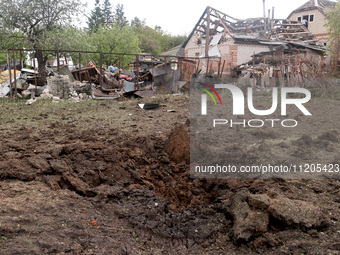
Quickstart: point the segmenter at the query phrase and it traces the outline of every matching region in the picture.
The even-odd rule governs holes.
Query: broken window
[[[310,15],[309,16],[309,22],[313,22],[314,20],[314,14]]]
[[[297,20],[301,22],[301,16],[296,18],[298,19]]]
[[[195,56],[199,56],[200,54],[201,53],[197,52],[196,51]]]

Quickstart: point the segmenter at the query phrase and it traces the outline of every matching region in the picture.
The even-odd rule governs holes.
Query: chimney
[[[317,6],[318,8],[318,0],[314,0],[316,8]]]
[[[265,4],[265,0],[263,0],[263,17],[266,18],[266,11]]]

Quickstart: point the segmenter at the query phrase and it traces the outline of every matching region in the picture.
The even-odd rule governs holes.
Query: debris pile
[[[55,75],[57,76],[52,76],[49,78],[47,80],[49,91],[52,95],[61,99],[68,99],[70,94],[70,87],[71,89],[70,78],[66,75]]]
[[[259,54],[274,54],[279,51],[288,56],[294,55],[307,58],[320,65],[329,64],[330,56],[325,57],[326,47],[299,21],[291,21],[287,19],[274,19],[274,17],[254,18],[241,20],[232,17],[211,7],[207,7],[186,41],[181,46],[184,53],[183,57],[194,57],[200,59],[195,73],[203,73],[208,76],[220,78],[224,75],[224,77],[235,77],[234,68],[254,60],[254,55]]]
[[[43,76],[37,71],[38,67],[33,67],[36,70],[25,68],[23,60],[16,67],[16,76],[13,69],[9,75],[7,70],[1,73],[0,86],[0,97],[27,97],[31,96],[32,99],[41,95],[47,84],[50,94],[61,99],[66,99],[71,98],[76,101],[90,97],[97,99],[116,99],[122,96],[127,97],[153,97],[157,91],[171,93],[176,92],[191,80],[187,78],[185,82],[180,79],[185,76],[178,67],[178,59],[158,59],[148,54],[141,54],[125,70],[112,66],[97,65],[94,61],[90,61],[84,66],[80,64],[76,66],[61,65],[57,57],[57,61],[48,62],[47,72]],[[49,95],[43,94],[43,99],[52,98]],[[14,67],[6,65],[5,68],[14,69]],[[72,88],[74,89],[78,96],[74,94]],[[31,63],[27,61],[27,66]]]
[[[71,83],[68,75],[58,75],[47,78],[47,86],[39,87],[40,91],[36,94],[37,91],[35,86],[31,85],[28,87],[24,95],[31,95],[31,99],[26,102],[26,104],[31,104],[35,102],[40,99],[52,99],[54,103],[58,103],[61,100],[68,100],[72,102],[80,102],[81,100],[90,99],[91,97],[91,84],[87,82],[82,83],[77,81]]]
[[[247,85],[265,88],[270,88],[278,86],[291,87],[307,87],[311,79],[321,78],[326,76],[326,66],[322,61],[322,57],[310,55],[309,50],[305,50],[288,48],[288,49],[269,52],[264,52],[254,55],[252,60],[247,63],[238,66],[233,69],[235,78],[240,78],[239,82],[243,85]]]

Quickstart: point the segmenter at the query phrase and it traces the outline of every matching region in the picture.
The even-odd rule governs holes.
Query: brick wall
[[[222,76],[226,77],[231,75],[230,71],[236,66],[247,62],[251,60],[255,51],[255,54],[266,51],[270,51],[268,46],[247,44],[235,44],[233,39],[229,39],[222,44],[219,44],[218,47],[221,54],[221,61],[219,65],[219,58],[211,59],[209,63],[209,70],[216,75],[218,74],[218,70],[222,68],[224,62],[224,68],[222,71]],[[205,53],[205,44],[198,45],[192,38],[188,43],[185,49],[185,57],[196,57],[198,58]],[[201,59],[199,69],[202,69],[202,73],[206,73],[207,68],[207,64],[205,60]],[[216,46],[210,46],[209,50],[214,47]]]

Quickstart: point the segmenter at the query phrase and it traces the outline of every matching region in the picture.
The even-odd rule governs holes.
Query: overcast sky
[[[124,5],[125,15],[128,19],[130,21],[136,16],[141,19],[146,19],[146,24],[152,27],[156,25],[161,26],[163,30],[174,35],[178,35],[189,34],[208,5],[235,18],[241,19],[261,17],[263,16],[263,0],[177,0],[111,0],[111,4],[114,6],[119,3]],[[309,0],[266,0],[266,14],[271,7],[275,7],[275,18],[286,18],[295,9],[307,2]],[[88,10],[93,9],[95,0],[87,0],[88,4]]]

